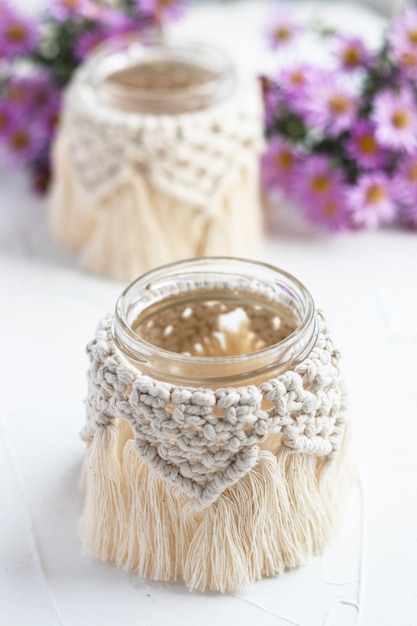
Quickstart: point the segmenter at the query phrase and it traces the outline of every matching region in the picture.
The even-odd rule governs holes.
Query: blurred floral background
[[[267,193],[289,202],[309,220],[331,230],[358,230],[392,224],[417,230],[417,9],[398,0],[370,0],[369,4],[392,16],[378,43],[329,27],[324,20],[301,22],[292,10],[298,3],[275,2],[265,10],[263,37],[271,62],[260,75],[265,104],[265,123],[266,151],[262,158],[263,182]],[[75,69],[96,45],[111,36],[132,32],[159,37],[168,23],[181,19],[197,2],[181,0],[118,0],[110,3],[97,0],[52,0],[47,9],[35,14],[15,9],[11,2],[0,0],[0,138],[5,160],[13,166],[24,166],[29,169],[34,190],[47,191],[51,175],[50,150],[59,116],[63,91]],[[320,51],[320,60],[311,62],[308,51],[312,45]]]

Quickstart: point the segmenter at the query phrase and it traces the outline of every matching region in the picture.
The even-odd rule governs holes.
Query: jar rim
[[[191,259],[167,264],[144,274],[127,286],[117,300],[113,325],[113,336],[117,346],[137,363],[146,363],[156,355],[159,361],[168,364],[171,371],[181,369],[191,372],[198,371],[199,366],[213,368],[213,381],[219,379],[224,383],[226,378],[218,375],[218,367],[223,366],[233,367],[239,365],[239,380],[266,375],[271,368],[276,370],[280,361],[284,370],[288,369],[288,365],[295,358],[298,362],[305,358],[314,346],[318,335],[318,320],[313,298],[305,286],[291,274],[270,264],[232,257],[207,257],[199,259]],[[196,356],[171,351],[149,342],[134,331],[128,320],[129,307],[140,294],[156,292],[158,280],[178,277],[190,270],[202,273],[217,272],[226,265],[230,267],[230,271],[244,277],[249,274],[255,279],[256,274],[271,277],[279,288],[291,293],[291,297],[298,307],[298,313],[301,318],[294,331],[278,342],[256,351],[230,356]],[[144,311],[148,308],[142,302]],[[191,380],[190,376],[186,376],[187,382]],[[198,377],[192,380],[199,383]],[[174,376],[178,383],[178,375]]]
[[[186,112],[203,108],[192,104],[204,101],[211,105],[227,97],[235,89],[237,78],[234,64],[224,51],[209,44],[195,43],[191,41],[178,42],[172,39],[162,42],[155,39],[145,40],[136,34],[129,34],[112,37],[99,45],[89,57],[86,68],[86,78],[93,91],[107,101],[128,100],[132,106],[137,105],[139,110],[159,114],[157,103],[161,101],[167,102],[168,112]],[[197,83],[173,89],[165,87],[143,88],[129,85],[111,84],[107,80],[116,72],[134,67],[141,64],[161,62],[168,61],[188,63],[206,70],[211,69],[211,77]]]

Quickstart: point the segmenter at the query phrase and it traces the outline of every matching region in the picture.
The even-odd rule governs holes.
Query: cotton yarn
[[[229,591],[241,588],[256,580],[300,565],[326,545],[340,518],[350,473],[347,457],[347,418],[346,393],[339,366],[340,355],[332,340],[321,312],[318,339],[310,354],[293,368],[261,384],[219,389],[182,387],[162,382],[144,375],[129,363],[114,343],[110,315],[99,324],[95,339],[87,346],[90,359],[87,422],[82,434],[88,445],[84,474],[86,498],[81,528],[84,547],[90,554],[154,580],[183,580],[190,589]]]
[[[262,216],[259,195],[259,154],[262,147],[262,107],[259,87],[255,79],[243,79],[228,96],[216,103],[196,111],[176,114],[153,114],[122,110],[100,97],[90,82],[91,61],[77,71],[65,95],[63,110],[53,152],[54,175],[50,200],[50,222],[53,233],[63,244],[75,250],[84,268],[118,279],[129,280],[156,266],[183,258],[213,255],[249,256],[255,252],[260,238]]]

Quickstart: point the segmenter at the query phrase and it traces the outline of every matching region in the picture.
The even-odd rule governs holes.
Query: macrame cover
[[[53,150],[53,177],[49,205],[50,226],[55,237],[66,246],[76,251],[82,266],[100,274],[127,282],[157,266],[182,259],[205,256],[251,256],[257,253],[262,228],[262,217],[259,188],[259,155],[262,143],[262,110],[259,86],[254,78],[241,82],[235,91],[216,104],[198,111],[168,115],[145,114],[121,110],[103,101],[87,81],[87,68],[80,68],[66,93],[61,120]]]
[[[258,85],[252,80],[242,82],[235,92],[220,102],[200,111],[171,115],[153,115],[119,110],[99,98],[88,81],[89,65],[77,73],[66,94],[64,113],[60,130],[60,142],[65,141],[67,151],[77,177],[87,192],[97,198],[104,198],[116,187],[131,180],[132,174],[144,173],[149,181],[163,192],[180,200],[187,206],[210,212],[214,209],[242,165],[259,153],[262,143],[262,108]]]
[[[89,441],[98,429],[108,427],[117,418],[127,419],[133,432],[135,450],[139,457],[163,478],[189,497],[199,509],[211,504],[228,488],[244,476],[257,464],[261,444],[273,433],[281,435],[281,446],[294,454],[305,454],[330,459],[338,454],[344,436],[346,417],[346,395],[339,369],[339,353],[334,347],[324,319],[320,313],[320,329],[316,344],[309,356],[291,370],[261,384],[234,388],[213,389],[180,387],[158,381],[143,375],[127,361],[114,344],[111,331],[112,317],[106,317],[98,327],[96,337],[88,346],[90,361],[87,423],[82,436]]]

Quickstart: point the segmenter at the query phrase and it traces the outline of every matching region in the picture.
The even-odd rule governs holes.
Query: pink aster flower
[[[405,226],[411,230],[417,230],[417,204],[415,203],[406,207],[402,216],[402,221],[405,225]]]
[[[316,74],[321,74],[321,70],[314,66],[304,63],[300,63],[289,67],[285,67],[278,72],[276,80],[277,84],[284,94],[285,101],[293,107],[295,111],[302,115],[303,109],[303,104],[305,103],[306,93],[309,85],[314,82]]]
[[[300,102],[300,112],[308,123],[320,132],[326,133],[331,136],[335,136],[350,128],[356,116],[358,104],[358,96],[354,87],[343,79],[340,74],[332,74],[323,71],[315,73],[314,80],[309,82],[303,94],[304,98]]]
[[[270,142],[267,149],[262,158],[262,169],[264,182],[267,189],[281,189],[286,193],[291,193],[293,189],[297,170],[298,160],[298,156],[293,146],[279,137],[274,137]]]
[[[339,186],[338,191],[318,198],[315,201],[308,204],[305,202],[301,207],[306,216],[311,222],[325,226],[331,230],[338,231],[346,230],[352,227],[351,220],[351,211],[346,199],[347,195],[345,186]]]
[[[300,26],[287,12],[280,8],[271,18],[268,25],[266,34],[270,47],[275,50],[286,47],[293,42],[300,30]]]
[[[407,46],[393,50],[392,54],[392,58],[394,62],[400,70],[403,77],[408,78],[413,80],[417,79],[417,48]]]
[[[399,46],[409,45],[417,48],[417,9],[413,8],[406,11],[403,16],[400,17],[393,20],[388,36],[389,42],[393,49]]]
[[[20,15],[10,5],[3,3],[0,19],[0,58],[10,58],[30,52],[36,47],[38,40],[38,29],[36,23],[27,18]]]
[[[92,51],[96,47],[108,38],[109,36],[108,32],[104,29],[100,28],[97,28],[93,30],[87,31],[80,35],[77,41],[75,49],[75,53],[76,57],[79,61],[83,61]]]
[[[16,117],[13,106],[8,100],[2,99],[0,102],[0,138],[5,137],[13,126],[15,122]]]
[[[396,215],[396,207],[392,189],[388,179],[384,174],[377,172],[362,175],[355,186],[349,190],[347,199],[352,215],[352,222],[356,227],[374,229],[380,224],[392,222]]]
[[[77,17],[87,17],[94,19],[99,11],[98,3],[91,2],[88,0],[53,0],[49,9],[51,14],[56,20],[61,21]]]
[[[393,178],[392,185],[394,195],[398,203],[403,207],[409,209],[413,209],[417,217],[417,156],[412,156],[403,160],[400,165]]]
[[[60,91],[53,82],[50,77],[46,72],[39,71],[39,72],[29,75],[11,77],[8,81],[6,87],[6,96],[11,105],[16,113],[21,116],[35,116],[38,118],[51,109],[56,109],[60,101]]]
[[[403,150],[409,153],[413,152],[417,147],[417,118],[416,107],[412,93],[408,90],[404,88],[399,94],[389,90],[382,91],[375,97],[374,108],[372,118],[376,126],[375,136],[378,142],[385,147],[399,150]]]
[[[349,156],[358,163],[359,166],[365,169],[371,169],[383,167],[387,161],[387,153],[378,143],[375,136],[375,125],[369,121],[364,119],[360,119],[353,127],[349,138],[346,143],[346,149]]]
[[[372,59],[372,55],[360,38],[343,35],[338,35],[336,38],[335,55],[339,62],[341,68],[349,72],[357,69],[366,67]]]
[[[393,21],[388,37],[391,55],[393,60],[399,67],[405,76],[413,79],[417,78],[417,9],[410,9],[401,17]]]
[[[168,20],[175,20],[181,17],[186,10],[187,6],[186,0],[136,0],[137,6],[140,11],[145,14],[156,18],[161,21]]]
[[[294,186],[297,185],[296,196],[303,212],[308,219],[315,223],[324,225],[333,230],[344,230],[350,226],[350,210],[346,200],[346,191],[340,171],[333,169],[329,157],[313,155],[300,165]]]
[[[37,123],[24,122],[20,119],[10,128],[5,137],[5,145],[7,152],[7,157],[11,164],[18,165],[23,165],[28,163],[37,157],[47,143],[47,138],[44,129]]]
[[[322,155],[314,155],[307,158],[300,167],[297,178],[295,192],[297,197],[302,205],[307,208],[331,198],[335,197],[341,192],[342,186],[342,177],[340,171],[332,168],[330,159],[326,156]]]

